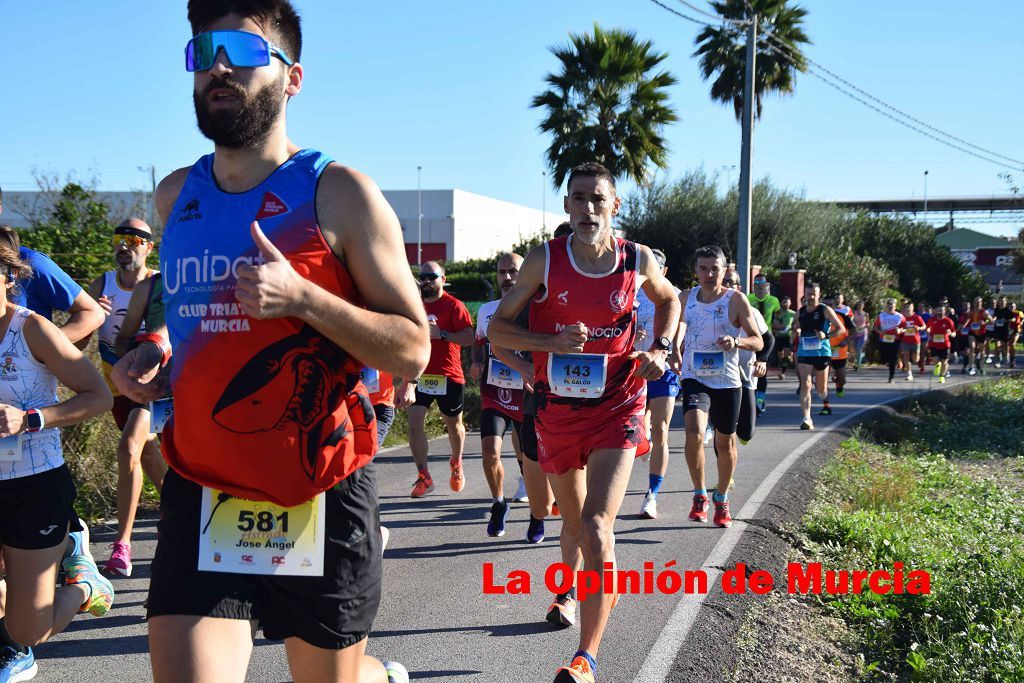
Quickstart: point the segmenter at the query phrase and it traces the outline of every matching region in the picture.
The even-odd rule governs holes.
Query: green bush
[[[809,552],[828,569],[891,569],[894,562],[905,562],[907,570],[922,569],[931,573],[931,593],[924,595],[892,594],[822,595],[822,600],[859,632],[871,676],[886,680],[970,681],[1024,681],[1024,529],[1020,522],[1020,492],[993,481],[965,476],[948,457],[1020,457],[1024,412],[1024,379],[1015,378],[970,387],[957,396],[927,397],[910,406],[909,415],[925,419],[920,423],[894,417],[855,433],[825,470],[803,524]],[[880,437],[894,441],[889,445],[874,442]]]

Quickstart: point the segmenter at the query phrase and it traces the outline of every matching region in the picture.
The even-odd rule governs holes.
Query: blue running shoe
[[[31,680],[36,676],[38,669],[32,649],[28,647],[27,652],[21,653],[10,647],[3,647],[0,651],[0,683],[14,683]]]
[[[112,606],[114,599],[114,590],[112,584],[100,572],[91,555],[72,555],[64,560],[62,564],[65,574],[65,585],[82,584],[88,587],[89,595],[79,610],[79,614],[87,612],[97,617],[105,615]]]
[[[510,505],[506,499],[505,501],[493,503],[490,515],[490,520],[487,527],[488,536],[497,537],[503,536],[505,532],[505,525],[510,512]]]
[[[72,547],[65,549],[64,559],[76,555],[83,555],[90,558],[93,557],[90,550],[90,543],[89,528],[84,520],[78,519],[83,530],[79,532],[72,532],[68,534],[68,545]]]
[[[545,539],[545,525],[543,519],[536,519],[531,515],[526,536],[527,542],[531,544],[539,544]]]

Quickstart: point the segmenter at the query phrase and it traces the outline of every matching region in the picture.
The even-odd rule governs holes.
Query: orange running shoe
[[[576,609],[577,601],[567,593],[563,593],[556,596],[547,613],[546,620],[552,623],[563,626],[573,626],[576,620]]]
[[[560,510],[557,501],[553,501],[551,508],[551,515],[554,517],[560,517]]]
[[[465,483],[465,478],[462,469],[461,459],[457,465],[454,460],[450,460],[450,467],[451,471],[450,486],[451,490],[455,492],[460,492],[464,489]]]
[[[595,683],[595,675],[586,658],[582,656],[578,656],[574,658],[569,666],[559,668],[556,672],[554,683]]]
[[[423,497],[434,490],[434,484],[431,477],[420,472],[410,494],[412,498],[418,498]]]

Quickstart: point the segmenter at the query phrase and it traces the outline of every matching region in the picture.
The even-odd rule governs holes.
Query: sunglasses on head
[[[441,276],[436,273],[420,273],[418,278],[422,281],[433,281],[439,278]]]
[[[141,246],[150,241],[137,235],[116,234],[112,238],[112,245],[116,248],[125,247],[130,249]]]
[[[739,283],[731,279],[725,278],[727,279],[723,279],[723,285],[729,286],[733,286]]]
[[[262,37],[256,34],[240,31],[210,31],[195,36],[188,43],[185,50],[187,72],[206,71],[212,68],[219,52],[223,49],[232,66],[249,68],[269,65],[271,56],[277,57],[287,65],[291,66],[295,62],[286,55],[282,49],[268,42]]]

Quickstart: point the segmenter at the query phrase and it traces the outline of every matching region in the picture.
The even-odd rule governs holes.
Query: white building
[[[549,234],[568,217],[561,213],[544,212],[532,208],[456,189],[440,190],[384,190],[384,195],[399,218],[410,263],[417,263],[418,242],[422,250],[422,260],[458,261],[475,258],[486,258],[546,229]],[[45,215],[49,196],[41,192],[4,191],[4,209],[0,222],[18,228],[31,227],[31,216]],[[128,216],[151,216],[148,193],[138,192],[98,192],[97,197],[111,206],[111,219],[118,222]],[[418,202],[422,207],[422,219],[418,221]]]

